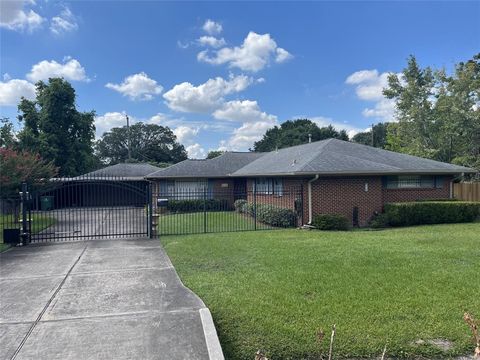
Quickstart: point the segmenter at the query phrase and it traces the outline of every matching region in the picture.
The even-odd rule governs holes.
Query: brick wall
[[[450,198],[450,185],[452,178],[444,178],[443,188],[415,189],[387,189],[383,188],[381,176],[364,176],[360,177],[328,177],[320,178],[312,183],[312,214],[340,214],[346,216],[352,224],[354,207],[358,207],[358,220],[360,226],[366,226],[375,212],[381,212],[385,203],[392,202],[403,202],[432,199]],[[294,209],[294,203],[299,193],[296,189],[303,187],[303,222],[308,223],[308,182],[312,177],[307,178],[287,178],[283,180],[285,196],[266,195],[256,194],[256,202]],[[253,179],[249,179],[247,183],[249,191],[248,202],[253,201]]]
[[[312,212],[314,216],[317,214],[340,214],[346,216],[352,224],[353,218],[353,211],[354,207],[358,207],[358,220],[360,226],[365,226],[374,213],[382,211],[383,201],[382,182],[380,177],[342,177],[340,178],[321,178],[312,183]]]

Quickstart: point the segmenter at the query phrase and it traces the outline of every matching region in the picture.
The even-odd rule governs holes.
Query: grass
[[[160,215],[157,228],[160,235],[183,234],[187,234],[219,232],[223,232],[235,230],[255,230],[255,222],[252,217],[232,211],[224,212],[219,211],[215,212],[211,212],[182,213],[174,214]],[[258,229],[272,228],[270,226],[257,222],[256,224]]]
[[[184,283],[201,297],[212,312],[226,359],[252,359],[258,349],[264,349],[270,359],[313,359],[327,353],[331,325],[336,323],[335,358],[378,357],[388,341],[387,356],[405,358],[425,357],[430,358],[450,357],[473,352],[471,334],[461,318],[466,310],[480,318],[480,223],[467,224],[437,225],[375,231],[328,232],[285,230],[163,237],[162,241]],[[414,345],[417,339],[449,339],[453,344],[453,348],[445,352],[431,345]],[[320,347],[316,339],[318,329],[323,329],[327,334]]]
[[[42,215],[38,214],[32,214],[31,219],[31,230],[33,235],[49,227],[55,223],[55,219],[49,216]],[[3,231],[4,227],[20,228],[21,224],[19,223],[15,223],[13,219],[13,215],[0,215],[0,251],[3,251],[8,245],[3,243]]]

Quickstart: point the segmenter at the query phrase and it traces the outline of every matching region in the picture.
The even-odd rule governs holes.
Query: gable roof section
[[[239,169],[261,157],[265,154],[264,153],[246,152],[227,152],[213,159],[204,159],[200,160],[194,159],[188,159],[173,165],[167,168],[161,169],[146,176],[147,179],[164,178],[196,178],[200,177],[205,178],[214,178],[227,177]]]
[[[116,177],[121,178],[127,180],[144,180],[145,176],[162,169],[147,163],[120,163],[115,165],[114,165],[103,168],[77,177],[78,179],[87,178],[99,178]]]
[[[267,176],[315,174],[332,175],[347,175],[374,174],[378,175],[399,174],[447,174],[470,173],[475,172],[474,169],[389,151],[364,145],[336,139],[330,139],[287,148],[268,153],[238,170],[232,176]]]

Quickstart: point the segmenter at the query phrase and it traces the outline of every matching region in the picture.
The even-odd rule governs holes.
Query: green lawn
[[[224,212],[218,212],[205,212],[185,213],[160,215],[157,228],[159,235],[184,234],[188,234],[232,231],[235,230],[254,230],[256,225],[258,229],[267,229],[272,227],[258,222],[256,224],[252,217],[232,211]]]
[[[447,357],[473,352],[474,346],[468,329],[461,318],[466,310],[480,319],[480,223],[469,224],[439,225],[372,231],[324,232],[298,230],[284,230],[162,237],[162,241],[184,283],[201,297],[212,311],[226,359],[253,359],[255,351],[263,348],[271,359],[311,359],[327,352],[331,325],[336,323],[335,357],[378,357],[387,341],[387,356],[406,358],[421,356],[432,358]],[[453,349],[445,352],[431,345],[414,345],[417,339],[447,339],[453,342]],[[316,332],[321,328],[328,334],[320,347],[316,340]]]
[[[49,216],[36,214],[32,214],[31,221],[31,228],[33,235],[49,227],[55,223],[55,219]],[[3,244],[3,230],[4,226],[12,226],[15,228],[20,228],[21,225],[18,223],[14,224],[13,217],[12,215],[0,215],[0,244],[3,247],[7,247],[7,245]]]

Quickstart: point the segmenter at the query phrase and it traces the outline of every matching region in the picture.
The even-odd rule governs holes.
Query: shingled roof
[[[120,163],[115,165],[110,166],[88,173],[77,178],[97,178],[116,177],[121,178],[127,180],[144,180],[145,176],[162,169],[147,163]]]
[[[196,159],[190,159],[180,162],[169,167],[155,172],[145,177],[149,179],[162,178],[197,178],[195,177],[212,178],[227,177],[239,169],[261,157],[265,154],[264,153],[248,152],[227,152],[213,159],[204,159],[200,160]]]
[[[464,167],[394,152],[346,141],[335,139],[330,139],[291,147],[267,153],[258,159],[252,162],[233,173],[232,176],[262,176],[318,174],[329,175],[362,175],[373,174],[377,175],[400,174],[448,174],[473,173],[477,170]]]

